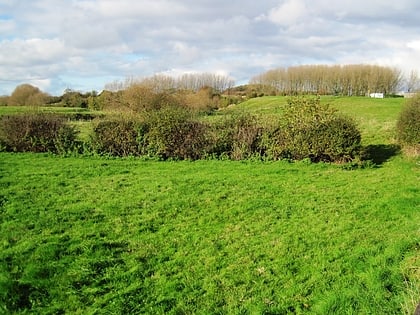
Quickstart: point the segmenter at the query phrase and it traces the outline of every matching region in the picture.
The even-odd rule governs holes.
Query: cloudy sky
[[[30,83],[54,95],[60,95],[67,88],[83,91],[102,90],[105,84],[117,80],[121,81],[128,77],[141,77],[161,73],[172,75],[195,72],[209,72],[231,76],[237,84],[247,83],[251,77],[273,68],[307,64],[351,64],[368,63],[397,67],[403,71],[420,70],[420,23],[418,17],[420,10],[420,0],[410,0],[211,0],[0,0],[0,95],[10,94],[18,84]]]

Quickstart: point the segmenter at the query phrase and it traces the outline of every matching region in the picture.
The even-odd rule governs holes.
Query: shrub
[[[122,118],[118,119],[99,121],[94,127],[91,142],[93,148],[96,153],[123,157],[126,156],[134,156],[140,154],[138,139],[138,131],[140,123],[134,120],[130,120]]]
[[[260,142],[262,133],[262,129],[255,116],[248,114],[235,114],[219,122],[212,125],[211,140],[211,146],[210,153],[216,157],[227,156],[234,160],[240,160],[249,158],[260,154],[261,147]]]
[[[155,91],[152,87],[139,83],[141,84],[133,84],[123,91],[121,96],[122,104],[130,109],[131,111],[139,113],[158,110],[170,106],[180,106],[179,100],[176,95],[167,91]]]
[[[0,141],[7,151],[20,152],[41,152],[66,153],[75,149],[77,145],[76,140],[77,133],[74,127],[67,124],[64,118],[54,114],[38,113],[27,113],[27,114],[7,116],[2,117],[0,124]]]
[[[164,159],[197,159],[201,158],[205,155],[208,144],[206,134],[206,125],[193,119],[193,117],[189,111],[180,107],[166,107],[152,112],[147,116],[145,129],[143,129],[142,145],[144,154]]]
[[[415,97],[411,99],[407,102],[403,108],[397,121],[397,137],[400,144],[405,147],[412,147],[418,152],[420,148],[420,94]]]
[[[220,94],[216,93],[212,88],[208,87],[204,87],[199,90],[195,92],[193,91],[184,91],[183,93],[179,93],[180,104],[182,103],[183,105],[191,110],[195,111],[201,113],[199,112],[210,114],[219,107],[221,102],[221,98]]]
[[[352,159],[359,154],[360,149],[361,135],[353,120],[347,117],[339,115],[336,111],[325,104],[321,104],[319,98],[306,98],[298,97],[290,99],[288,105],[285,109],[279,125],[266,133],[264,137],[264,143],[265,149],[269,157],[276,159],[285,158],[296,160],[300,160],[308,158],[315,162],[322,161],[347,161]]]

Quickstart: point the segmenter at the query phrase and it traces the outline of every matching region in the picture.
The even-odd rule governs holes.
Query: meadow
[[[275,162],[206,160],[161,162],[136,158],[62,157],[46,154],[0,153],[0,312],[7,314],[412,314],[420,298],[420,253],[419,160],[402,156],[393,145],[393,128],[402,103],[401,99],[331,98],[327,102],[357,119],[364,136],[363,141],[376,161],[359,166],[320,163],[279,161]],[[263,97],[226,110],[245,110],[263,115],[280,111],[284,98]]]

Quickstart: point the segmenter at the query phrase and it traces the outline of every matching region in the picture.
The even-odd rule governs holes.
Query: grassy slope
[[[390,159],[377,168],[349,171],[333,165],[277,162],[273,163],[215,161],[163,163],[131,159],[61,158],[44,155],[0,153],[0,313],[14,310],[21,315],[31,306],[34,313],[49,314],[64,312],[80,314],[133,313],[168,314],[212,314],[216,313],[243,314],[276,314],[297,313],[320,314],[399,314],[412,312],[419,295],[420,278],[419,185],[420,165],[397,156]],[[373,115],[371,119],[391,122],[395,114]],[[378,139],[382,143],[388,138]]]
[[[344,97],[322,96],[321,102],[329,104],[334,107],[342,113],[354,118],[358,124],[362,134],[364,144],[388,144],[392,142],[394,137],[394,131],[397,117],[402,105],[406,101],[402,98],[392,98],[378,99],[362,97]],[[282,108],[287,104],[287,97],[283,97],[271,96],[272,97],[254,98],[235,106],[230,107],[228,111],[245,111],[264,116],[266,115],[277,116],[282,112]]]

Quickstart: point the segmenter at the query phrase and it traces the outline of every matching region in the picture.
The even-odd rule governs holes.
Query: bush
[[[347,161],[353,159],[360,152],[361,135],[353,120],[347,117],[339,115],[335,110],[326,105],[321,104],[319,98],[307,98],[298,97],[289,100],[288,106],[285,109],[279,125],[266,133],[264,137],[264,144],[267,155],[271,158],[275,159],[286,158],[296,160],[301,160],[307,158],[314,162],[325,161]]]
[[[146,125],[142,133],[143,136],[141,142],[143,149],[143,153],[152,156],[164,159],[190,159],[194,160],[202,158],[206,153],[206,149],[208,145],[206,134],[206,125],[193,119],[193,117],[189,111],[183,108],[177,107],[166,107],[156,111],[151,112],[146,119]]]
[[[255,116],[248,114],[236,114],[238,115],[233,115],[221,121],[212,125],[211,140],[211,146],[210,153],[215,156],[218,157],[226,156],[234,160],[240,160],[252,157],[261,153],[261,149],[260,142],[262,133],[262,129]]]
[[[0,141],[2,145],[7,151],[20,152],[39,152],[66,153],[75,150],[77,145],[76,138],[77,133],[74,127],[68,125],[63,117],[54,114],[36,113],[27,113],[27,114],[7,116],[2,117],[0,121]]]
[[[407,102],[403,108],[397,121],[397,137],[400,144],[405,147],[412,147],[418,151],[420,148],[420,94],[415,97]]]
[[[176,95],[167,91],[162,91],[156,92],[153,88],[143,84],[133,84],[123,91],[121,97],[122,104],[134,112],[140,113],[159,110],[166,107],[171,106],[180,106],[179,100]]]
[[[94,127],[91,139],[91,143],[94,150],[95,151],[100,154],[123,157],[128,156],[135,156],[140,154],[140,151],[138,139],[139,135],[138,131],[140,123],[133,120],[129,120],[121,118],[120,119],[100,121]]]

